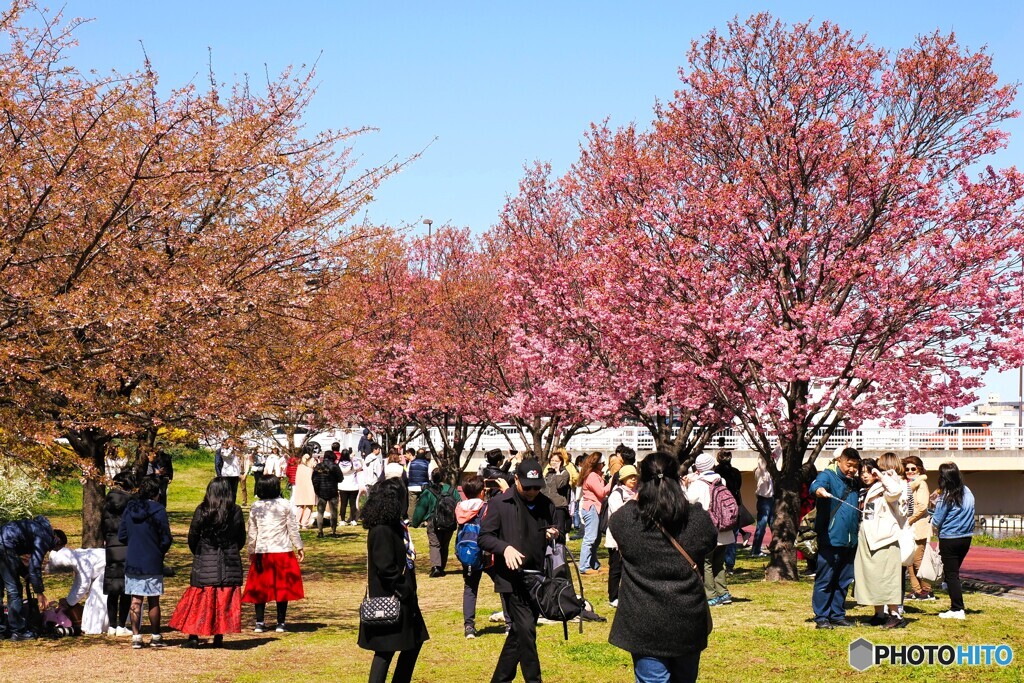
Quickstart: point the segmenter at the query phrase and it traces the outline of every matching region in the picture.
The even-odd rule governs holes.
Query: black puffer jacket
[[[102,530],[104,537],[105,554],[106,564],[103,588],[106,593],[123,593],[125,572],[126,545],[118,539],[118,532],[125,507],[131,499],[131,494],[116,488],[111,488],[108,492],[105,499],[102,512]]]
[[[198,588],[209,587],[240,586],[243,582],[243,572],[240,550],[246,544],[246,529],[241,508],[237,505],[232,505],[226,521],[218,525],[212,513],[206,513],[201,505],[193,517],[188,536],[188,544],[194,556],[190,578],[190,585]]]
[[[336,463],[325,460],[316,465],[312,474],[312,483],[315,492],[319,499],[330,500],[338,497],[338,485],[343,481],[344,476],[339,467]]]

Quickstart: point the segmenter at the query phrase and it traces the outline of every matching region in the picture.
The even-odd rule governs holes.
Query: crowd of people
[[[907,627],[903,609],[906,601],[936,600],[931,584],[918,577],[931,535],[937,535],[939,553],[951,603],[950,609],[939,614],[942,619],[966,619],[959,571],[971,543],[975,525],[975,501],[955,462],[940,465],[936,490],[930,494],[923,462],[916,456],[899,457],[889,451],[876,460],[861,457],[856,449],[847,447],[809,484],[808,493],[817,498],[815,523],[817,557],[812,605],[817,629],[828,629],[854,626],[847,616],[845,606],[848,588],[853,584],[856,603],[874,608],[870,624],[889,629]],[[909,577],[910,592],[904,592]]]
[[[409,681],[428,633],[419,605],[411,527],[426,527],[431,579],[447,575],[453,540],[463,582],[462,603],[465,638],[476,638],[477,601],[483,576],[489,577],[500,600],[507,633],[491,681],[542,680],[535,633],[541,614],[526,577],[545,570],[545,555],[572,536],[582,540],[578,563],[580,574],[606,573],[597,558],[600,538],[608,550],[607,589],[609,605],[616,610],[608,641],[631,654],[637,681],[694,681],[709,634],[711,609],[733,603],[728,583],[744,527],[755,526],[751,555],[762,554],[763,530],[774,511],[761,500],[775,496],[764,480],[765,460],[758,465],[756,517],[743,506],[739,474],[728,451],[698,454],[690,463],[660,452],[638,461],[633,450],[620,446],[614,454],[591,453],[575,458],[557,448],[544,466],[530,453],[486,452],[484,467],[457,486],[447,481],[426,452],[394,449],[385,457],[366,431],[357,449],[307,450],[295,458],[248,453],[229,443],[217,452],[215,474],[193,515],[186,540],[193,556],[188,585],[167,625],[188,636],[182,647],[222,644],[225,635],[242,631],[242,602],[255,606],[254,632],[286,631],[289,604],[305,598],[301,566],[306,554],[300,530],[315,527],[322,538],[327,516],[332,536],[340,525],[362,525],[367,531],[366,600],[393,600],[392,619],[361,619],[358,645],[373,652],[369,682],[384,682],[397,653],[392,682]],[[887,628],[905,628],[904,602],[935,599],[932,584],[918,575],[935,533],[951,604],[940,618],[965,619],[959,571],[974,532],[974,500],[955,463],[942,464],[932,492],[921,459],[886,453],[874,461],[846,447],[820,472],[806,466],[802,514],[816,542],[802,553],[814,572],[812,607],[817,629],[848,627],[845,598],[852,583],[856,602],[874,609],[869,623]],[[8,599],[5,631],[12,640],[35,638],[20,583],[24,576],[38,600],[39,624],[131,638],[132,648],[163,647],[161,616],[166,554],[173,543],[166,510],[169,466],[153,457],[137,483],[127,469],[116,474],[102,510],[103,549],[68,549],[66,536],[41,517],[9,523],[0,528],[0,573]],[[50,604],[43,591],[42,566],[48,552],[51,566],[72,568],[76,580],[68,598]],[[237,499],[248,476],[256,481],[247,521]],[[266,606],[275,602],[275,621],[267,622]],[[151,632],[144,642],[143,609]]]

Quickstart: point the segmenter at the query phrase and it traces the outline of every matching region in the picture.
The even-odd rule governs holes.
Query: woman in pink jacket
[[[587,456],[582,465],[579,479],[582,491],[581,516],[584,527],[584,536],[581,549],[579,565],[581,574],[601,569],[597,558],[597,544],[602,507],[611,489],[610,482],[606,484],[603,474],[604,463],[600,452],[594,452]]]

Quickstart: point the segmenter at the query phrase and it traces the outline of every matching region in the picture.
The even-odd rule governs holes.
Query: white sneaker
[[[124,627],[117,627],[114,635],[117,637],[127,637],[132,635],[132,630]]]
[[[116,628],[114,627],[108,627],[107,631],[107,635],[108,637],[112,637],[116,635]]]
[[[609,605],[613,608],[617,608],[618,606],[618,599],[615,600],[611,601],[610,601]]]
[[[948,610],[950,611],[943,612],[938,615],[940,618],[947,619],[965,620],[966,618],[964,610],[952,611],[954,610]]]
[[[359,522],[355,520],[353,520],[349,522],[350,527],[351,526],[358,526]]]

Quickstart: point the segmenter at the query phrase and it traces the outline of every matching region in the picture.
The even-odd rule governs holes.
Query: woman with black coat
[[[199,637],[214,636],[213,646],[221,646],[224,633],[237,633],[241,631],[241,600],[243,577],[241,550],[246,541],[245,524],[241,508],[234,502],[234,492],[230,478],[218,477],[209,482],[204,500],[195,510],[188,536],[188,545],[194,556],[190,578],[190,586],[181,598],[168,625],[189,636],[183,647],[199,647]]]
[[[126,636],[131,635],[131,630],[125,627],[131,603],[131,596],[125,594],[125,562],[127,550],[126,545],[117,536],[124,510],[131,498],[131,492],[135,487],[135,479],[129,471],[122,471],[114,477],[112,486],[106,494],[102,511],[102,529],[104,536],[105,558],[106,559],[103,586],[106,595],[109,626],[107,635]]]
[[[369,683],[384,683],[395,652],[400,652],[391,683],[409,683],[422,645],[429,637],[418,603],[415,570],[415,550],[407,527],[403,522],[406,497],[405,487],[399,479],[386,479],[374,488],[363,509],[362,524],[369,530],[367,540],[368,568],[368,593],[370,597],[398,596],[400,603],[400,618],[395,624],[385,625],[360,624],[358,646],[375,652],[369,675]]]
[[[619,594],[619,603],[609,636],[610,643],[629,652],[633,658],[635,678],[638,683],[670,680],[674,683],[696,681],[701,652],[708,646],[707,620],[708,610],[702,576],[673,544],[678,543],[698,567],[702,567],[705,555],[716,549],[718,531],[702,507],[688,503],[680,484],[678,459],[660,451],[645,458],[640,464],[640,481],[637,498],[624,504],[610,519],[609,525],[621,555],[623,574]]]

